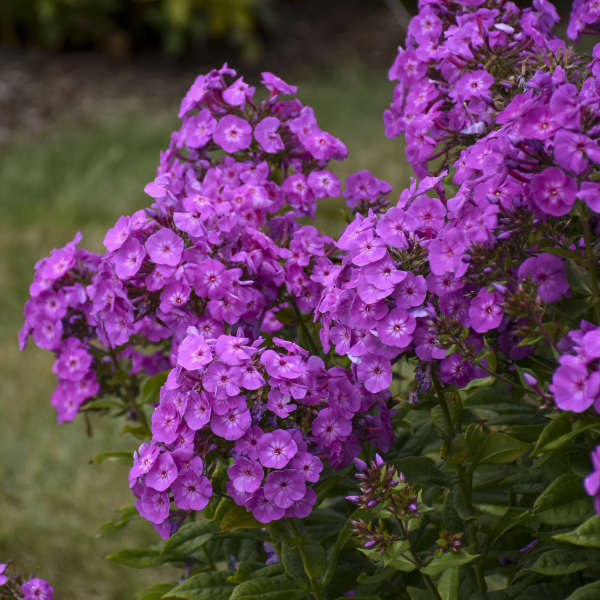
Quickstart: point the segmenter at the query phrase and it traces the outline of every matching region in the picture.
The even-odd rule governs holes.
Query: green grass
[[[152,544],[158,539],[150,525],[138,522],[114,537],[97,538],[98,527],[113,516],[115,508],[133,501],[127,486],[127,468],[111,463],[89,464],[96,453],[111,449],[130,449],[135,443],[119,436],[116,423],[93,421],[94,436],[88,437],[83,419],[57,427],[49,398],[54,385],[51,354],[31,346],[23,353],[18,353],[16,338],[35,262],[56,246],[61,246],[79,230],[83,233],[83,246],[99,252],[104,233],[120,214],[129,213],[148,204],[142,188],[154,175],[159,151],[167,145],[170,131],[176,124],[177,105],[143,114],[120,114],[98,124],[80,120],[62,123],[40,137],[22,139],[0,155],[0,206],[4,218],[0,224],[0,311],[0,375],[2,382],[0,409],[0,480],[0,562],[12,558],[26,571],[51,580],[58,599],[129,599],[145,585],[174,576],[172,572],[141,572],[114,565],[102,557],[121,548]],[[384,73],[347,70],[300,86],[300,99],[314,106],[321,126],[346,142],[351,157],[334,168],[341,178],[358,169],[370,169],[375,175],[393,182],[396,197],[408,176],[400,143],[383,136],[382,112],[393,94]],[[328,233],[337,233],[343,224],[334,218],[342,201],[329,201],[320,213]]]

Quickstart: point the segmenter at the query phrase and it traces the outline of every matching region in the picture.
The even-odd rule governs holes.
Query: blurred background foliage
[[[117,55],[124,55],[141,48],[159,46],[166,54],[179,55],[200,42],[213,38],[221,39],[242,50],[251,61],[260,55],[260,38],[272,19],[273,0],[1,0],[0,5],[0,42],[33,44],[54,49],[101,49]]]
[[[408,23],[408,15],[417,12],[417,0],[330,0],[326,2],[311,0],[1,0],[0,5],[0,43],[35,45],[53,49],[96,49],[121,57],[143,49],[159,49],[168,56],[179,56],[205,48],[207,43],[218,41],[239,52],[247,62],[255,62],[262,56],[266,48],[265,43],[277,36],[282,27],[294,29],[292,20],[314,5],[318,6],[322,15],[331,15],[334,10],[351,15],[358,4],[367,9],[385,4],[393,17]],[[556,0],[555,4],[562,15],[567,15],[571,4],[569,0]],[[527,5],[528,1],[516,0],[518,5]]]

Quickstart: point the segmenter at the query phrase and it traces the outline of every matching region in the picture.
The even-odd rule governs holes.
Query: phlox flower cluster
[[[388,137],[406,136],[406,156],[420,178],[426,175],[428,161],[447,154],[454,148],[472,144],[473,140],[487,133],[493,125],[493,119],[507,97],[518,90],[522,78],[538,61],[538,55],[545,48],[556,50],[565,45],[548,34],[559,18],[555,8],[545,0],[534,0],[533,7],[522,10],[513,3],[493,0],[457,1],[421,0],[419,4],[419,12],[410,22],[404,48],[400,47],[395,61],[389,71],[389,79],[397,82],[392,103],[384,114],[385,132]]]
[[[52,585],[48,582],[39,578],[31,578],[23,582],[21,578],[7,574],[6,570],[8,566],[7,562],[0,565],[0,598],[6,597],[12,599],[17,598],[21,600],[53,600],[53,595],[54,591]],[[5,592],[10,595],[5,596],[3,592]]]
[[[400,355],[414,352],[420,361],[439,361],[441,380],[461,387],[489,371],[484,360],[474,360],[489,339],[509,362],[522,359],[534,349],[519,343],[536,327],[546,307],[570,295],[563,257],[541,249],[539,241],[586,261],[585,241],[573,243],[575,210],[591,223],[591,236],[597,236],[593,214],[600,211],[600,190],[595,178],[600,160],[599,134],[600,90],[595,59],[590,73],[557,39],[549,41],[536,51],[541,53],[537,68],[520,87],[498,89],[485,129],[463,149],[452,165],[447,154],[443,165],[452,170],[424,178],[401,194],[397,205],[386,211],[376,207],[367,215],[357,215],[337,243],[343,254],[335,280],[326,288],[318,308],[326,327],[323,338],[355,363],[358,377],[372,393],[389,387],[392,379],[392,364]],[[553,14],[553,8],[545,3],[520,18],[546,31],[538,16]],[[478,8],[464,2],[464,14],[497,17],[497,8]],[[425,14],[445,10],[434,3],[425,5],[411,26],[415,32]],[[457,78],[471,74],[469,65],[451,64]],[[509,53],[502,60],[514,66],[519,60]],[[463,353],[447,350],[462,340]],[[448,115],[449,111],[443,101],[436,110]],[[427,47],[425,37],[418,42],[419,49]],[[457,191],[447,197],[451,185]],[[466,104],[453,100],[452,107]],[[481,31],[492,30],[488,23]]]
[[[161,156],[156,178],[144,188],[154,201],[150,208],[119,218],[103,239],[107,251],[102,257],[75,250],[75,242],[40,262],[27,307],[22,341],[31,333],[37,343],[45,327],[52,342],[40,344],[56,353],[59,384],[53,398],[61,421],[71,420],[88,397],[124,392],[110,383],[125,374],[127,398],[138,393],[142,377],[170,370],[151,419],[151,440],[137,450],[129,478],[139,512],[167,538],[191,510],[202,510],[211,498],[219,463],[227,466],[227,489],[220,489],[264,523],[287,516],[303,517],[309,514],[317,496],[310,485],[317,482],[324,463],[335,469],[347,464],[360,452],[360,442],[371,442],[381,450],[391,446],[392,430],[385,392],[375,394],[365,390],[350,370],[325,365],[303,319],[314,310],[324,289],[340,269],[329,256],[336,249],[333,240],[297,219],[314,216],[317,199],[340,195],[339,179],[326,168],[330,159],[344,159],[347,150],[339,140],[319,128],[313,110],[296,99],[281,99],[297,90],[268,72],[262,75],[267,97],[258,103],[253,89],[226,66],[197,78],[181,103],[182,127],[172,134],[169,148]],[[349,178],[346,196],[362,206],[383,206],[390,186],[365,171]],[[52,300],[67,298],[52,315],[45,309],[46,296],[37,293],[38,279],[43,279]],[[301,329],[312,353],[286,339],[295,339]],[[78,390],[90,381],[85,393],[72,400],[71,388]],[[133,418],[141,418],[135,403],[130,407]]]
[[[273,316],[278,309],[289,306],[278,297],[283,286],[292,294],[300,310],[310,312],[316,303],[330,262],[325,255],[325,244],[331,241],[311,226],[299,227],[298,217],[314,215],[316,199],[340,194],[338,178],[325,168],[330,158],[343,159],[347,152],[341,141],[319,128],[313,110],[296,99],[282,100],[282,94],[293,94],[297,90],[270,73],[262,74],[268,97],[258,104],[254,100],[254,89],[240,78],[228,82],[236,73],[225,66],[197,78],[183,100],[181,109],[182,127],[172,135],[169,149],[162,153],[156,179],[145,188],[154,201],[153,207],[119,218],[103,239],[107,252],[101,256],[75,248],[80,236],[38,263],[20,339],[22,349],[30,333],[38,345],[56,352],[59,383],[53,397],[60,421],[72,421],[82,403],[105,389],[112,365],[136,373],[154,374],[170,367],[171,340],[179,341],[190,324],[217,336],[232,324],[244,324],[254,336],[262,329],[270,334],[283,326]]]
[[[265,523],[285,517],[303,518],[311,512],[317,496],[310,485],[316,483],[323,468],[322,459],[335,468],[349,464],[360,451],[360,442],[370,441],[376,447],[389,450],[393,436],[384,394],[376,395],[365,392],[348,371],[339,367],[325,368],[323,360],[293,343],[275,337],[270,345],[260,338],[251,342],[247,337],[228,335],[211,338],[195,327],[190,327],[177,352],[177,362],[161,392],[161,400],[152,417],[152,442],[138,448],[130,475],[130,484],[138,499],[137,505],[141,515],[156,525],[159,532],[167,538],[188,510],[203,510],[212,495],[212,486],[206,474],[214,471],[218,462],[229,457],[233,459],[227,470],[226,491],[238,505],[246,507],[260,522]],[[171,498],[176,509],[170,513]]]

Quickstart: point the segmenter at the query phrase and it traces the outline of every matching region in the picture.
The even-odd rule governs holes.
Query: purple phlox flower
[[[407,213],[415,219],[416,223],[416,228],[425,232],[431,232],[436,233],[442,227],[446,213],[446,209],[439,199],[430,197],[425,195],[421,195],[415,199],[407,210]]]
[[[157,445],[144,443],[134,452],[133,464],[129,474],[129,482],[131,488],[136,483],[137,478],[147,473],[152,467],[156,461],[160,453],[160,449]]]
[[[415,218],[400,207],[393,207],[381,216],[376,228],[377,234],[390,246],[401,249],[405,249],[408,247],[407,238],[408,233],[414,231],[417,227],[417,222]]]
[[[266,153],[276,153],[284,150],[284,145],[280,135],[276,132],[280,125],[280,120],[275,117],[269,116],[260,121],[254,128],[254,135],[257,141]]]
[[[212,352],[210,347],[203,336],[189,333],[179,346],[177,357],[177,363],[187,370],[192,371],[200,369],[212,361]]]
[[[296,355],[285,355],[279,354],[273,350],[269,349],[262,354],[260,361],[265,367],[268,374],[272,377],[287,379],[296,379],[305,373],[306,368],[301,357]]]
[[[264,494],[267,499],[274,505],[284,509],[290,507],[295,501],[299,500],[304,496],[306,488],[305,479],[303,475],[300,471],[293,469],[285,469],[270,472],[265,479]]]
[[[489,91],[494,82],[494,78],[486,70],[480,69],[469,72],[462,76],[455,84],[455,86],[450,94],[451,97],[456,97],[462,100],[469,100],[475,98],[482,98],[488,101],[492,98]]]
[[[580,174],[587,169],[589,163],[588,157],[592,159],[596,163],[600,162],[600,149],[595,142],[585,135],[564,129],[560,129],[554,137],[554,157],[559,166],[568,171],[575,174]]]
[[[285,514],[286,518],[296,518],[301,519],[307,517],[312,511],[317,499],[317,494],[311,487],[306,486],[304,496],[294,502],[291,506],[286,509]]]
[[[160,442],[171,443],[176,439],[181,418],[176,408],[170,402],[166,402],[160,404],[155,410],[152,416],[152,429],[153,439]]]
[[[575,201],[577,190],[577,184],[575,180],[568,176],[560,169],[556,167],[549,167],[540,173],[533,176],[530,182],[530,193],[536,206],[543,212],[556,217],[565,215],[570,211]]]
[[[293,95],[297,93],[298,88],[296,86],[288,84],[280,78],[269,72],[262,72],[261,75],[262,76],[261,83],[276,95],[282,94]]]
[[[53,600],[53,596],[54,590],[50,583],[42,579],[37,578],[33,578],[21,584],[21,592],[25,595],[23,600]]]
[[[143,493],[136,503],[136,509],[143,518],[154,524],[161,524],[169,517],[170,503],[168,491],[159,492],[149,488],[144,488]]]
[[[596,513],[600,514],[600,446],[597,446],[591,453],[591,458],[593,470],[584,480],[584,486],[587,493],[594,498],[594,505]]]
[[[92,362],[92,358],[85,346],[78,338],[67,338],[63,343],[58,360],[53,364],[52,371],[62,379],[66,379],[72,381],[79,381],[87,374]]]
[[[340,192],[340,182],[336,175],[329,171],[325,170],[316,170],[318,171],[313,171],[308,175],[307,182],[312,191],[317,198],[333,198],[339,196]]]
[[[393,297],[396,302],[397,307],[404,308],[410,308],[421,305],[425,299],[427,292],[427,283],[424,277],[420,275],[415,275],[410,272],[406,272],[406,277],[396,286]]]
[[[363,357],[357,369],[357,375],[360,381],[364,383],[366,389],[372,393],[376,393],[386,389],[391,385],[392,377],[391,364],[389,358],[372,354]]]
[[[290,464],[291,469],[295,469],[302,473],[306,481],[315,482],[319,481],[319,476],[323,468],[323,465],[320,459],[309,452],[303,452],[297,454],[292,460]]]
[[[533,108],[524,115],[521,125],[521,131],[522,135],[539,140],[545,140],[553,137],[558,128],[558,124],[555,119],[554,114],[549,107],[543,106]]]
[[[203,148],[211,139],[217,124],[216,120],[208,109],[204,108],[196,115],[190,115],[186,116],[182,130],[182,141],[190,148]]]
[[[108,230],[104,238],[104,245],[108,251],[113,252],[119,249],[128,238],[130,233],[130,216],[121,216],[117,221],[113,227]]]
[[[412,340],[412,335],[416,327],[416,320],[404,308],[397,308],[389,312],[387,316],[377,323],[377,333],[382,343],[395,347],[404,348],[410,344]]]
[[[213,134],[213,139],[225,152],[232,153],[248,148],[252,141],[252,128],[248,122],[234,115],[228,115],[220,119]]]
[[[336,441],[344,441],[350,434],[352,430],[352,422],[341,415],[336,411],[330,408],[326,408],[318,412],[317,417],[313,420],[312,427],[312,431],[321,447],[327,447]]]
[[[204,476],[200,476],[193,471],[189,470],[180,475],[171,486],[175,503],[180,509],[195,510],[201,510],[206,507],[212,496],[213,491],[211,483],[208,478]]]
[[[243,109],[246,101],[253,96],[255,89],[244,82],[242,77],[239,78],[221,93],[226,103],[232,106],[237,106]]]
[[[188,426],[193,430],[198,430],[205,426],[210,421],[211,415],[211,404],[205,392],[199,394],[194,392],[190,394],[184,416],[185,420]]]
[[[146,474],[144,481],[147,486],[159,491],[163,491],[167,489],[176,478],[178,473],[177,467],[173,458],[169,452],[163,452],[154,463],[151,469]]]
[[[211,429],[215,435],[230,441],[238,439],[242,437],[251,425],[251,416],[244,398],[239,396],[237,401],[225,414],[221,415],[213,414],[211,422]]]
[[[268,397],[267,408],[279,417],[283,419],[287,418],[296,408],[296,404],[292,403],[289,395],[283,393],[278,390],[273,389],[268,392]]]
[[[600,213],[600,183],[585,181],[581,184],[581,187],[576,197],[586,203],[590,209],[597,213]]]
[[[257,461],[243,457],[239,457],[227,471],[228,475],[236,489],[241,492],[252,493],[256,491],[261,485],[264,475],[263,469]]]
[[[256,349],[247,345],[248,338],[234,336],[222,335],[217,338],[215,345],[215,354],[223,363],[230,365],[240,365],[250,360]]]
[[[468,313],[472,328],[478,333],[483,333],[496,328],[500,325],[503,317],[502,309],[500,305],[502,301],[502,296],[495,292],[489,292],[482,288],[479,292],[476,297],[470,301]]]
[[[240,390],[236,380],[234,378],[235,370],[222,362],[217,361],[210,364],[203,376],[202,383],[205,390],[210,393],[222,398],[237,396]]]
[[[362,266],[378,261],[384,257],[387,251],[385,241],[378,237],[374,237],[372,229],[361,233],[356,237],[351,253],[353,265]]]
[[[273,504],[269,499],[265,497],[263,488],[259,488],[248,500],[246,506],[257,520],[262,523],[268,523],[275,520],[281,519],[285,513],[286,510]]]
[[[554,302],[567,294],[570,288],[565,273],[563,262],[560,257],[547,253],[543,253],[533,257],[526,259],[521,265],[518,270],[518,276],[520,280],[529,277],[538,284],[538,294],[541,300],[545,302]]]
[[[184,246],[184,240],[170,229],[162,228],[146,239],[145,248],[148,253],[150,260],[155,263],[171,266],[176,266],[180,264]]]
[[[183,281],[172,281],[165,286],[161,294],[160,310],[164,313],[168,313],[176,309],[183,308],[188,301],[191,291],[191,287]]]
[[[277,429],[269,433],[265,433],[259,438],[257,448],[259,461],[266,467],[270,467],[278,469],[283,469],[296,454],[297,450],[297,445],[289,432],[281,429]]]
[[[429,248],[429,260],[431,272],[438,276],[448,272],[454,272],[460,267],[466,248],[463,232],[458,227],[447,230],[441,239],[437,238],[430,243]]]
[[[548,389],[553,394],[556,405],[561,409],[579,413],[583,412],[593,404],[600,390],[600,373],[595,372],[590,376],[586,367],[576,357],[564,356],[560,360],[561,364],[553,374],[552,382]]]
[[[146,254],[143,246],[136,238],[128,238],[126,242],[112,255],[112,261],[115,267],[115,272],[120,279],[127,279],[133,277],[139,270]]]
[[[379,196],[388,194],[392,188],[391,184],[385,181],[376,178],[367,170],[363,170],[352,174],[346,180],[346,189],[343,193],[349,207],[354,208],[360,201],[364,200],[370,203],[375,201]]]
[[[235,452],[248,456],[250,459],[254,460],[258,459],[258,443],[264,433],[260,427],[256,426],[253,426],[247,430],[243,437],[235,442]]]

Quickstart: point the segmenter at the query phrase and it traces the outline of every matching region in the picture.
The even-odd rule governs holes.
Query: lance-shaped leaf
[[[594,515],[588,519],[573,531],[555,535],[552,537],[556,540],[579,546],[598,548],[600,548],[600,515]]]

